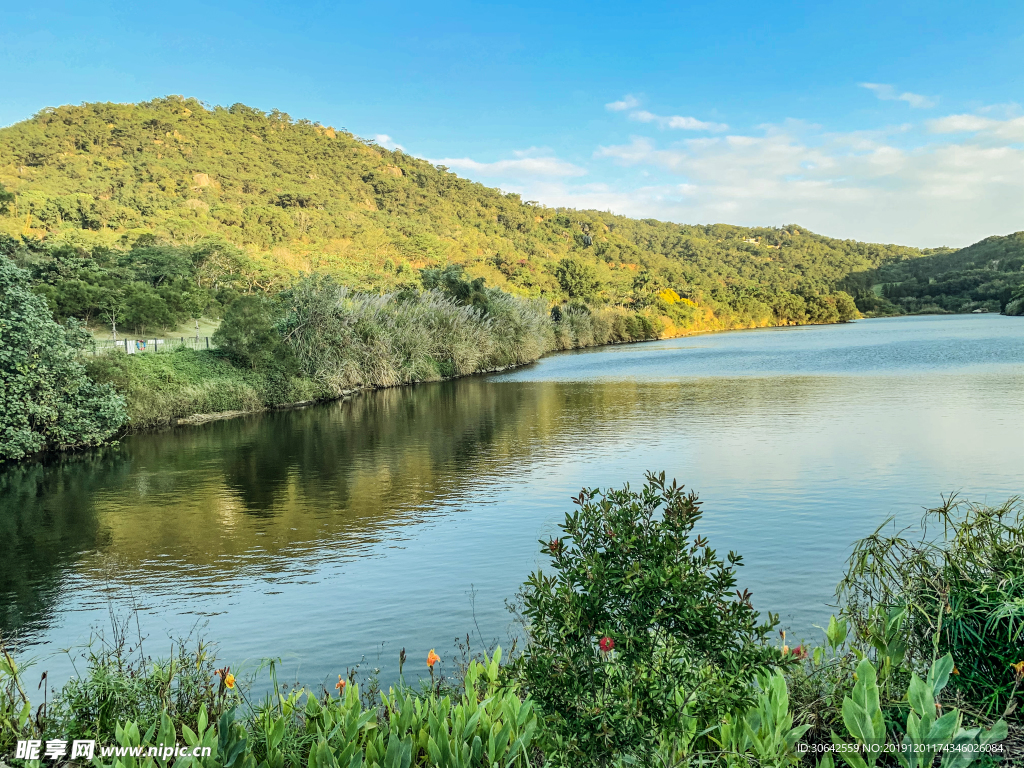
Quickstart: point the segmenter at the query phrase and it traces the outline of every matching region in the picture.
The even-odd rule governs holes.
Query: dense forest
[[[1024,314],[1024,231],[1006,236],[994,236],[961,250],[937,252],[917,259],[887,263],[876,269],[850,276],[843,284],[855,296],[862,311],[883,314],[942,312],[1004,311],[1008,314]]]

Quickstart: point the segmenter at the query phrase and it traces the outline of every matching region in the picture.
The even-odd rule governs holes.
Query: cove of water
[[[221,658],[236,668],[265,657],[282,658],[281,677],[316,686],[360,662],[393,679],[400,647],[406,647],[414,676],[429,648],[437,648],[450,668],[455,637],[469,634],[474,646],[507,640],[517,630],[505,605],[531,570],[544,564],[537,541],[552,536],[580,487],[641,485],[645,469],[662,471],[701,493],[705,516],[699,527],[716,549],[744,554],[739,586],[751,588],[758,610],[778,612],[797,637],[817,641],[852,543],[892,515],[909,524],[951,491],[978,502],[998,503],[1024,491],[1024,320],[990,315],[867,320],[852,324],[734,332],[560,354],[505,374],[365,393],[349,401],[131,436],[117,446],[54,462],[26,464],[0,472],[0,629],[57,682],[70,675],[70,660],[59,650],[80,645],[117,615],[135,612],[149,654],[165,656],[172,637],[199,634],[218,643]]]

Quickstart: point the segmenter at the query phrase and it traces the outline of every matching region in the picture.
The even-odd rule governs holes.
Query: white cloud
[[[606,109],[610,111],[623,111],[635,108],[641,103],[633,95],[627,95],[621,100],[612,102],[605,105]]]
[[[550,148],[528,148],[491,163],[464,157],[432,161],[547,205],[610,210],[620,214],[688,223],[722,222],[743,225],[799,224],[829,236],[921,246],[964,246],[985,237],[1024,229],[1024,118],[1017,104],[981,107],[973,113],[855,131],[829,131],[810,121],[788,119],[743,131],[714,131],[696,118],[670,118],[626,106],[638,128],[680,120],[679,127],[709,132],[668,141],[668,134],[633,136],[629,141],[596,147],[591,162],[576,164],[558,158]]]
[[[956,143],[946,140],[907,146],[905,126],[875,132],[837,133],[792,130],[782,126],[764,126],[760,134],[696,138],[661,146],[646,137],[635,137],[627,144],[598,147],[594,157],[663,176],[665,184],[644,186],[629,195],[608,195],[616,212],[688,222],[725,222],[739,224],[779,224],[796,222],[829,235],[866,240],[924,245],[966,245],[989,235],[1024,229],[1019,201],[1024,200],[1024,152],[1017,143],[1024,118],[986,122],[960,120],[963,115],[930,124],[931,131],[964,128],[985,132],[986,140]],[[589,191],[580,197],[602,209],[597,192]]]
[[[467,157],[463,158],[445,158],[431,161],[432,163],[477,176],[511,178],[559,178],[584,176],[587,170],[551,155],[541,154],[542,150],[532,149],[514,152],[515,158],[499,160],[494,162],[480,162]]]
[[[903,101],[913,108],[929,108],[935,106],[936,101],[925,96],[909,92],[897,93],[896,89],[891,85],[887,84],[867,83],[860,83],[860,86],[873,91],[880,100],[892,101],[895,100]]]
[[[980,134],[996,140],[1015,141],[1024,141],[1024,116],[1002,120],[970,114],[959,114],[928,121],[928,128],[932,133],[943,134],[968,133]]]
[[[401,145],[395,142],[392,137],[386,134],[378,134],[373,137],[373,139],[377,144],[390,150],[400,150],[404,152],[405,148]]]
[[[664,128],[702,131],[721,132],[729,129],[727,124],[702,121],[692,117],[674,116],[660,116],[644,110],[630,112],[629,119],[644,123],[655,123]]]

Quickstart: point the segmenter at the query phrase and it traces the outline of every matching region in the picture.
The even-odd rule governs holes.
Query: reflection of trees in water
[[[48,619],[61,587],[61,575],[83,552],[103,546],[105,542],[93,506],[93,495],[105,486],[127,477],[127,465],[117,448],[106,448],[79,455],[64,456],[47,463],[37,462],[8,467],[0,473],[0,632],[7,634],[34,628]]]
[[[6,631],[47,622],[65,571],[74,566],[87,577],[107,572],[89,550],[100,550],[99,559],[116,558],[118,572],[139,584],[153,579],[167,585],[177,577],[218,581],[252,573],[266,576],[324,558],[357,556],[361,548],[385,538],[390,527],[414,520],[455,496],[468,484],[496,478],[516,482],[525,462],[541,447],[574,452],[581,446],[650,434],[651,428],[687,430],[693,418],[721,418],[835,394],[838,379],[706,379],[687,382],[498,382],[470,379],[366,393],[347,402],[132,436],[123,445],[50,464],[30,464],[0,472],[1,630]]]

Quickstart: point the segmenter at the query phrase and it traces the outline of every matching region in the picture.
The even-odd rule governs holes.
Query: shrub
[[[550,752],[564,764],[609,765],[620,759],[638,759],[648,765],[664,736],[689,729],[695,716],[699,722],[716,724],[722,715],[753,703],[753,679],[782,661],[778,651],[764,644],[778,618],[761,623],[747,592],[733,592],[740,556],[730,552],[724,561],[693,531],[702,514],[695,494],[650,472],[643,490],[582,490],[561,527],[565,535],[540,544],[555,571],[552,575],[533,573],[519,594],[530,644],[516,669],[525,689],[540,705],[547,725]]]
[[[554,274],[564,292],[571,299],[579,299],[586,301],[594,298],[600,289],[601,285],[594,266],[578,258],[568,257],[560,260],[555,267]]]
[[[294,358],[289,347],[283,343],[277,324],[279,312],[273,301],[262,295],[241,296],[228,308],[220,325],[214,333],[213,338],[217,345],[237,364],[255,370],[266,370],[271,368],[286,369],[292,367]]]
[[[885,536],[881,526],[874,534],[857,543],[839,592],[858,639],[867,646],[878,647],[880,613],[901,617],[893,626],[905,648],[908,666],[919,669],[941,654],[950,653],[958,670],[949,687],[989,715],[1009,714],[1012,698],[1019,687],[1020,675],[1013,665],[1022,660],[1021,645],[1024,640],[1024,615],[1020,607],[1024,599],[1024,505],[1016,498],[996,508],[962,502],[951,496],[940,507],[926,511],[918,539],[901,530]],[[928,532],[932,522],[940,530],[936,536]]]
[[[29,275],[6,257],[0,256],[0,423],[0,460],[15,459],[50,448],[63,449],[99,444],[113,436],[127,420],[124,399],[108,386],[96,383],[89,378],[78,356],[90,337],[76,320],[62,326],[52,319],[44,299],[29,290]]]

